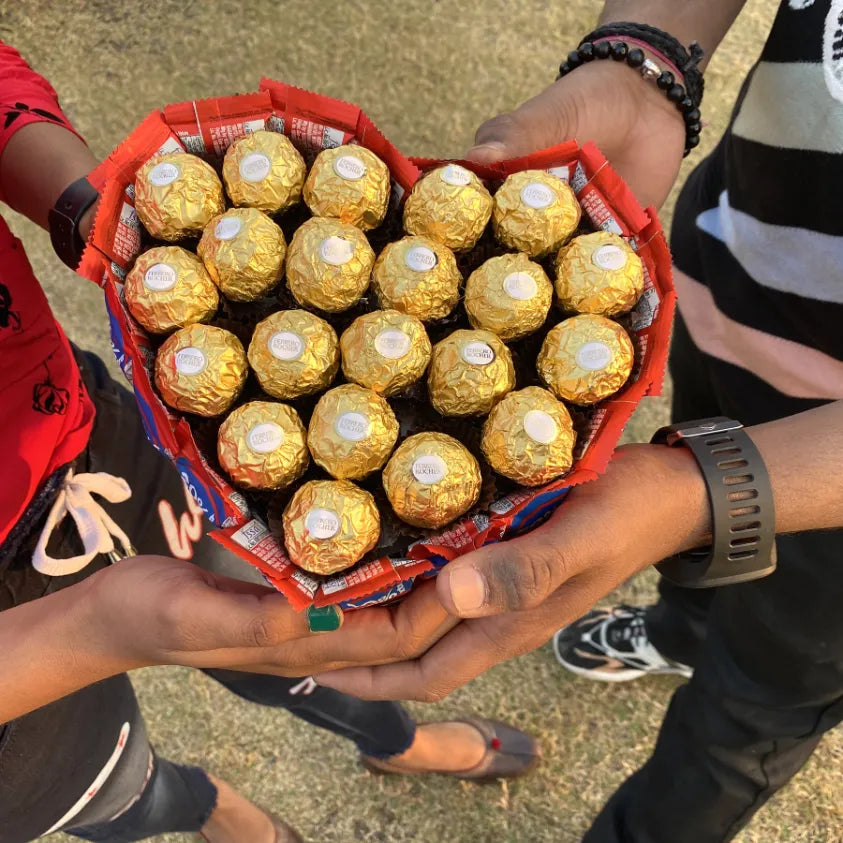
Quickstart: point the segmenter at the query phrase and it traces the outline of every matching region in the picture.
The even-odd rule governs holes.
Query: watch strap
[[[56,253],[66,265],[75,270],[80,261],[85,244],[79,232],[79,224],[84,214],[96,201],[99,195],[86,177],[82,177],[69,185],[61,195],[53,208],[48,212],[48,222],[51,242]]]
[[[679,553],[656,566],[665,578],[681,586],[700,588],[750,581],[772,573],[776,566],[774,501],[769,476],[759,451],[740,423],[724,416],[661,428],[652,439],[652,443],[688,447],[698,463],[706,484],[712,515],[712,543],[710,547]]]

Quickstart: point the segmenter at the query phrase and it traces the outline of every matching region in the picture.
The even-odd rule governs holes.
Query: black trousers
[[[0,840],[4,843],[26,843],[55,826],[86,839],[122,843],[169,831],[197,831],[215,806],[217,792],[202,769],[175,764],[157,756],[150,747],[130,682],[125,675],[105,680],[0,727]],[[133,397],[109,377],[102,362],[91,355],[79,355],[83,377],[98,409],[91,443],[78,462],[77,471],[103,471],[126,478],[134,493],[127,502],[117,505],[103,504],[141,553],[189,556],[199,565],[233,576],[251,577],[252,570],[206,535],[196,535],[195,513],[178,473],[147,443]],[[404,752],[414,740],[415,724],[398,703],[361,701],[302,679],[288,679],[218,670],[205,672],[245,699],[258,704],[286,709],[308,722],[347,737],[364,753],[384,758]],[[81,575],[49,579],[32,570],[30,560],[38,529],[24,541],[0,547],[0,610],[71,584],[106,563],[99,558]],[[47,547],[54,557],[70,556],[80,552],[79,540],[68,518]],[[82,796],[95,788],[96,794],[77,811]]]

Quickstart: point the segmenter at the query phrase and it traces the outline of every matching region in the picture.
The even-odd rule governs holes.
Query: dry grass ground
[[[597,15],[598,0],[575,0],[550,4],[541,0],[376,0],[347,2],[322,0],[179,0],[145,0],[142,4],[101,0],[0,0],[0,37],[12,43],[57,86],[66,107],[96,152],[105,154],[150,110],[167,102],[252,89],[263,74],[360,103],[401,149],[419,154],[455,156],[469,146],[475,126],[494,113],[511,108],[551,80],[560,59]],[[512,721],[541,737],[546,757],[539,771],[521,783],[478,788],[443,779],[377,779],[358,768],[352,746],[279,713],[264,711],[237,700],[197,673],[168,667],[138,673],[136,684],[155,744],[172,758],[203,765],[296,823],[308,839],[324,841],[574,843],[612,790],[648,755],[674,682],[662,679],[617,687],[599,687],[561,672],[546,649],[496,669],[435,707],[412,706],[421,718],[443,718],[468,709]],[[807,767],[740,837],[742,843],[826,842],[843,840],[843,733],[830,735]],[[14,218],[59,316],[76,342],[111,357],[100,292],[63,269],[51,255],[46,236]],[[740,80],[760,48],[777,4],[772,0],[749,0],[743,15],[709,69],[704,150],[709,149],[726,122]],[[652,399],[629,428],[632,439],[644,437],[665,418],[666,403]],[[652,596],[652,576],[624,586],[622,597],[643,603]]]

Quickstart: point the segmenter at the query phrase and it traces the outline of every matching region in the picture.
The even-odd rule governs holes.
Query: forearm
[[[651,0],[607,0],[600,18],[601,24],[619,21],[625,21],[648,24],[668,32],[686,45],[696,40],[705,51],[706,56],[701,66],[707,63],[745,4],[745,0]]]

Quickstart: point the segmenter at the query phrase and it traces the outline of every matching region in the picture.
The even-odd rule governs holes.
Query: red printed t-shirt
[[[83,385],[67,338],[53,316],[46,297],[32,271],[22,245],[0,217],[0,455],[0,543],[6,537],[44,480],[55,470],[78,456],[87,444],[94,419],[94,407]],[[74,131],[59,107],[56,93],[47,81],[32,71],[14,49],[0,42],[0,158],[12,134],[33,122],[48,121]],[[0,201],[6,199],[0,184]]]

